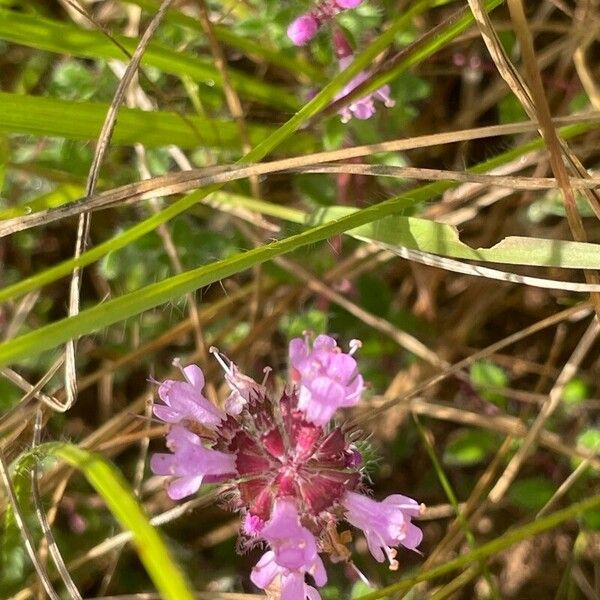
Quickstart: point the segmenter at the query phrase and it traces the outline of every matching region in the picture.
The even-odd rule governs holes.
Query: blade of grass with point
[[[101,456],[68,443],[52,442],[38,446],[31,452],[22,455],[15,469],[20,474],[32,464],[46,457],[55,457],[61,459],[82,472],[88,481],[105,502],[109,510],[124,529],[132,532],[133,542],[141,561],[162,597],[168,600],[193,600],[194,596],[182,572],[173,560],[168,549],[157,530],[152,526],[125,479],[117,468]]]

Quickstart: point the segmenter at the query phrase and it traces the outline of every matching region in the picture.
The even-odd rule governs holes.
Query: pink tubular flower
[[[317,559],[321,565],[317,550],[316,540],[313,534],[300,524],[298,512],[294,501],[288,498],[284,498],[276,501],[273,509],[272,516],[261,532],[261,537],[269,543],[275,554],[275,560],[279,565],[288,569],[309,571],[313,568]]]
[[[195,365],[190,365],[182,369],[186,381],[165,380],[160,386],[158,392],[160,399],[166,404],[154,406],[153,411],[158,418],[170,424],[197,422],[208,428],[213,428],[219,425],[225,414],[206,399],[202,393],[204,385],[204,377],[200,368]]]
[[[252,570],[250,578],[253,583],[258,587],[262,589],[267,589],[274,585],[279,584],[279,592],[278,597],[282,600],[322,600],[319,592],[313,587],[305,583],[304,575],[303,571],[291,570],[281,566],[276,562],[274,551],[267,551]],[[322,586],[326,581],[325,572],[321,561],[320,566],[322,570],[314,574],[317,585]]]
[[[350,354],[342,353],[333,338],[321,334],[315,339],[312,349],[308,348],[308,343],[300,338],[292,339],[289,346],[290,363],[293,370],[293,378],[299,385],[298,408],[305,412],[307,419],[314,424],[322,426],[328,422],[338,408],[354,406],[359,402],[364,386],[363,378],[357,371],[357,362]]]
[[[335,4],[341,9],[345,10],[346,9],[352,9],[357,8],[361,3],[362,5],[363,0],[335,0]]]
[[[327,578],[323,563],[318,554],[317,541],[312,533],[301,525],[295,502],[288,497],[276,501],[273,509],[272,516],[260,533],[261,537],[268,542],[272,549],[265,554],[253,570],[251,578],[256,585],[264,589],[272,583],[276,576],[280,575],[281,596],[282,600],[303,600],[307,598],[320,598],[318,592],[304,581],[305,574],[309,573],[320,588],[326,583]]]
[[[392,107],[396,104],[390,96],[391,90],[388,85],[384,85],[376,91],[368,94],[364,97],[353,100],[339,111],[342,122],[347,123],[353,116],[360,120],[364,120],[368,119],[374,115],[376,111],[374,100],[379,100],[388,108]],[[351,80],[334,99],[337,100],[347,95],[369,78],[370,73],[363,71]],[[340,72],[344,70],[351,64],[353,60],[352,56],[345,56],[339,59]]]
[[[287,34],[291,41],[297,46],[302,46],[309,42],[316,34],[319,28],[319,23],[309,12],[296,18],[288,27]]]
[[[422,531],[411,522],[411,517],[417,517],[421,512],[421,508],[415,500],[399,494],[389,496],[380,503],[363,495],[348,490],[340,502],[346,510],[345,519],[354,526],[364,531],[371,554],[379,562],[383,562],[386,555],[390,563],[390,569],[394,570],[398,569],[395,546],[401,544],[407,548],[415,550],[422,540]]]
[[[289,26],[287,30],[287,34],[291,41],[297,46],[302,46],[314,38],[320,27],[325,23],[332,20],[337,14],[345,10],[358,7],[364,0],[322,0],[314,6],[312,10],[296,18]]]
[[[158,475],[170,475],[175,477],[168,487],[168,495],[175,500],[183,498],[196,492],[206,478],[212,482],[221,481],[236,474],[235,457],[229,454],[204,447],[199,437],[181,426],[174,426],[167,436],[167,445],[174,453],[166,454],[157,453],[152,456],[150,465],[153,472]]]

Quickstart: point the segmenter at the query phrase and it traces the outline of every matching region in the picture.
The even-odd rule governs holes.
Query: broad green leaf
[[[497,405],[502,406],[506,405],[506,399],[501,393],[488,389],[491,388],[505,388],[508,384],[508,378],[504,370],[490,361],[482,360],[474,363],[470,368],[470,376],[472,384],[484,399]]]
[[[542,476],[538,476],[518,480],[510,487],[507,494],[509,499],[518,506],[527,511],[538,511],[548,502],[555,492],[556,486],[548,479]]]
[[[351,235],[357,235],[394,246],[400,246],[449,257],[488,262],[537,266],[551,266],[582,269],[600,269],[600,244],[515,236],[507,237],[491,248],[472,248],[460,240],[457,228],[450,225],[416,217],[405,217],[393,215],[364,225],[347,232]],[[311,217],[311,222],[326,222],[352,213],[358,209],[336,206],[320,210]]]
[[[475,429],[459,429],[454,432],[445,447],[443,458],[444,463],[450,466],[461,467],[466,467],[476,465],[482,462],[494,451],[498,448],[498,437],[492,432]]]
[[[588,385],[581,378],[575,377],[566,384],[561,395],[561,400],[566,406],[573,407],[579,404],[589,398],[589,393]]]
[[[73,25],[35,15],[29,15],[7,10],[0,9],[0,39],[42,50],[84,58],[128,61],[121,50],[100,31],[82,29]],[[222,77],[210,58],[202,58],[172,49],[152,41],[147,48],[142,59],[142,65],[152,66],[163,72],[180,76],[189,76],[198,83],[205,84],[209,89],[215,86],[219,88],[224,87]],[[259,101],[265,104],[288,110],[298,110],[299,103],[295,96],[276,86],[262,81],[230,67],[228,74],[231,84],[242,97]],[[134,53],[138,40],[123,36],[113,36],[128,52]]]
[[[598,509],[588,511],[584,514],[582,520],[586,527],[594,531],[600,531],[600,508],[596,508]],[[594,539],[594,544],[596,543]]]
[[[576,445],[579,449],[585,452],[596,456],[600,456],[600,428],[596,427],[588,427],[577,436]],[[579,466],[582,462],[581,458],[575,457],[571,459],[571,465],[573,469]],[[598,472],[594,469],[590,467],[590,471],[594,470],[594,471]]]
[[[279,328],[287,339],[298,337],[302,337],[306,331],[310,331],[316,334],[323,334],[327,333],[328,314],[315,308],[302,312],[286,313],[281,319],[279,324]]]
[[[36,447],[33,453],[23,455],[16,469],[23,469],[34,460],[49,456],[60,458],[81,471],[96,491],[104,500],[108,508],[123,528],[130,531],[133,536],[133,541],[141,561],[162,597],[169,600],[193,600],[194,596],[189,587],[183,574],[174,562],[167,547],[155,527],[151,525],[128,484],[118,469],[103,457],[68,443],[49,443]]]
[[[0,92],[0,132],[31,134],[41,136],[52,136],[83,140],[97,140],[109,106],[105,103],[91,102],[76,102],[51,98]],[[183,148],[210,146],[236,149],[241,147],[239,127],[231,121],[158,111],[146,111],[121,107],[112,139],[111,144],[133,144],[140,141],[148,148],[173,144]],[[248,123],[248,132],[251,144],[256,144],[273,132],[273,127]],[[301,152],[308,148],[309,134],[299,134],[286,150]]]

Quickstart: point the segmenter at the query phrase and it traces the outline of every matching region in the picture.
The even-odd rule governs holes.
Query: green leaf
[[[55,67],[49,89],[50,94],[66,100],[87,100],[93,97],[97,87],[95,78],[90,71],[80,62],[73,60],[60,63]]]
[[[109,107],[108,103],[90,102],[76,102],[58,99],[0,92],[0,132],[31,134],[41,136],[54,136],[82,140],[93,140],[97,139]],[[239,127],[229,120],[223,120],[159,111],[146,111],[121,107],[111,143],[131,145],[140,141],[148,148],[173,144],[183,148],[192,148],[198,146],[211,146],[236,149],[241,147]],[[251,144],[256,144],[272,133],[273,127],[248,123],[248,132]],[[308,134],[299,134],[286,150],[301,152],[311,138]]]
[[[42,50],[86,58],[128,60],[123,51],[100,31],[82,29],[73,25],[53,20],[37,15],[31,15],[0,9],[0,39]],[[142,59],[142,65],[154,67],[163,72],[180,76],[188,76],[199,83],[205,84],[208,91],[214,86],[223,88],[222,76],[214,65],[212,59],[196,57],[170,48],[152,41],[147,48]],[[268,105],[288,110],[298,110],[299,103],[295,96],[274,85],[262,81],[229,67],[228,74],[231,84],[242,97],[259,101]],[[122,36],[113,36],[129,53],[134,53],[138,40]]]
[[[600,508],[596,508],[598,509],[588,511],[582,515],[582,520],[586,527],[594,531],[600,531]],[[594,540],[594,544],[596,543]]]
[[[579,404],[589,398],[589,390],[587,384],[580,378],[577,377],[570,380],[564,387],[561,399],[564,404],[570,407]]]
[[[497,449],[499,444],[497,436],[492,432],[475,429],[459,429],[453,433],[446,446],[443,457],[444,463],[449,466],[460,467],[466,467],[476,465],[486,460],[489,455]]]
[[[506,402],[505,398],[500,392],[488,390],[491,388],[503,388],[508,386],[508,378],[505,372],[502,368],[487,360],[474,362],[470,369],[470,374],[471,382],[475,388],[485,400],[500,406],[504,406]]]
[[[555,485],[545,477],[540,476],[521,479],[515,482],[510,488],[507,495],[512,502],[526,511],[538,511],[548,502],[555,492]]]
[[[111,512],[124,529],[129,530],[133,536],[133,541],[141,561],[162,597],[168,600],[193,600],[194,596],[190,590],[183,574],[174,562],[165,544],[156,529],[151,525],[125,479],[117,468],[101,456],[67,443],[50,443],[36,447],[35,451],[22,457],[17,468],[24,468],[28,462],[46,456],[53,456],[64,460],[81,471],[104,501]]]
[[[579,434],[576,441],[576,445],[579,449],[596,456],[600,455],[600,428],[596,427],[589,427]],[[571,458],[571,465],[574,470],[577,467],[582,463],[583,459],[577,457]],[[590,473],[593,471],[598,472],[595,468],[589,468]]]
[[[311,309],[307,311],[299,313],[292,313],[286,314],[280,319],[279,328],[287,339],[303,336],[305,331],[310,331],[316,334],[323,334],[327,332],[327,327],[328,317],[326,313],[317,309]]]

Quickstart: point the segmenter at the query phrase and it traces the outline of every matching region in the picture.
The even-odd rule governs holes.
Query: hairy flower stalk
[[[205,483],[223,483],[223,500],[228,508],[242,513],[241,548],[264,545],[267,549],[252,571],[251,580],[258,587],[280,595],[283,600],[316,600],[321,597],[313,584],[321,588],[328,579],[319,553],[328,553],[333,562],[349,558],[351,552],[344,546],[350,539],[345,532],[337,534],[336,524],[344,519],[364,533],[371,553],[380,563],[387,559],[391,569],[397,569],[396,546],[401,545],[414,550],[422,540],[421,531],[410,521],[422,511],[416,500],[393,494],[379,503],[366,495],[363,457],[356,445],[357,434],[332,421],[338,409],[356,406],[365,386],[354,355],[361,343],[353,340],[350,352],[344,353],[330,336],[319,335],[311,345],[308,339],[294,338],[289,345],[290,385],[274,398],[270,397],[264,381],[260,384],[239,372],[238,368],[214,349],[213,353],[225,370],[225,377],[231,391],[223,410],[211,404],[202,393],[204,378],[201,370],[193,364],[182,369],[185,381],[166,380],[157,390],[163,403],[154,406],[154,415],[172,426],[167,438],[168,453],[156,453],[150,461],[154,474],[173,476],[166,490],[171,498],[177,500],[195,493]]]

